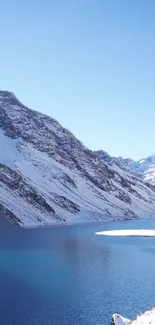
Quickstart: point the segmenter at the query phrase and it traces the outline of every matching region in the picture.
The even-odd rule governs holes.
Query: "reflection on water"
[[[117,222],[78,226],[45,228],[24,230],[14,227],[0,233],[0,286],[1,290],[0,299],[0,325],[10,325],[15,324],[32,325],[58,325],[62,324],[75,325],[109,324],[113,313],[118,312],[131,319],[146,309],[151,308],[155,301],[154,289],[155,277],[155,262],[151,255],[155,253],[155,238],[127,238],[95,236],[95,231],[126,228],[153,228],[155,224],[154,221],[139,221]]]

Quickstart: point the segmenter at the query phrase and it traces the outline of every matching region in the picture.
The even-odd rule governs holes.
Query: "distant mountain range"
[[[22,226],[29,227],[65,223],[74,223],[92,221],[110,220],[126,218],[150,217],[155,216],[155,189],[154,185],[155,181],[155,155],[137,162],[130,159],[116,158],[109,155],[103,151],[94,152],[85,147],[72,133],[64,128],[54,119],[45,115],[32,110],[23,105],[13,94],[7,91],[0,91],[0,201],[1,207],[12,221]]]
[[[122,170],[128,173],[130,173],[140,178],[145,182],[155,185],[155,155],[150,156],[146,158],[142,159],[138,161],[135,161],[129,158],[128,159],[124,159],[121,157],[115,158],[117,157],[111,157],[109,154],[102,150],[98,151],[96,151],[96,154],[99,161],[108,165],[109,166],[114,168],[118,170]]]

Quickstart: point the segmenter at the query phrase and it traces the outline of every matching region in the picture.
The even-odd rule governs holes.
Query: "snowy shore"
[[[127,229],[123,230],[111,230],[98,232],[94,233],[97,235],[110,236],[126,236],[130,237],[133,236],[150,237],[155,237],[155,229]]]
[[[147,311],[143,314],[139,316],[137,316],[136,320],[132,321],[123,317],[122,316],[118,314],[114,314],[112,318],[112,325],[155,325],[155,308],[151,309],[153,310]]]

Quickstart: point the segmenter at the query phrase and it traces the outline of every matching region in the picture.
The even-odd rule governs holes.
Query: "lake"
[[[141,221],[130,221],[106,222],[98,224],[93,224],[33,229],[21,229],[15,226],[6,227],[5,221],[0,228],[0,325],[63,325],[110,325],[112,313],[120,313],[126,317],[133,318],[138,314],[152,307],[155,303],[155,238],[115,237],[96,236],[95,232],[103,230],[114,229],[145,228],[155,228],[155,220]]]

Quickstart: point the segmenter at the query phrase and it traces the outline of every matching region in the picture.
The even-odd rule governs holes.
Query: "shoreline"
[[[107,236],[122,237],[155,237],[155,229],[124,229],[122,230],[112,230],[96,232],[95,235],[103,236]]]
[[[97,220],[83,220],[77,219],[66,221],[50,222],[52,223],[43,224],[39,223],[39,224],[29,224],[24,224],[16,222],[17,223],[12,222],[3,208],[0,208],[0,229],[1,227],[1,223],[6,225],[4,226],[9,228],[15,226],[21,229],[30,229],[56,227],[65,227],[78,226],[95,225],[99,225],[102,223],[110,223],[125,222],[127,223],[133,221],[140,221],[151,220],[155,222],[155,216],[153,216],[132,218],[121,217],[123,218],[117,217],[113,217],[113,219],[105,218]],[[95,232],[96,235],[108,235],[110,236],[110,233],[106,234],[105,231]]]
[[[6,212],[4,211],[2,207],[0,209],[0,230],[4,229],[6,230],[14,227],[15,225],[14,223],[10,221],[8,217]]]
[[[31,226],[22,225],[19,224],[15,225],[22,229],[30,229],[41,228],[58,227],[63,227],[76,226],[80,226],[85,225],[83,226],[90,225],[98,225],[102,223],[115,223],[120,222],[141,221],[150,220],[155,221],[155,216],[153,217],[147,217],[149,218],[144,217],[135,219],[115,219],[106,219],[95,221],[97,220],[93,221],[94,220],[88,221],[71,222],[67,222],[48,224],[40,225],[42,224]],[[95,234],[97,234],[96,232]],[[9,220],[8,221],[9,223]]]
[[[132,320],[125,318],[122,316],[118,314],[113,314],[112,316],[112,320],[111,324],[114,325],[147,325],[155,325],[155,309],[154,307],[150,310],[145,311],[143,314],[137,316],[135,320]]]

